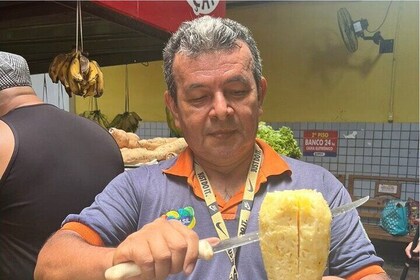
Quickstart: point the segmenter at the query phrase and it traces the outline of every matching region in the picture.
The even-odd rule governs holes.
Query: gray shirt
[[[130,234],[164,214],[170,211],[177,211],[182,214],[182,209],[193,209],[193,217],[187,217],[187,222],[195,218],[195,225],[193,229],[202,238],[218,236],[214,228],[205,202],[194,194],[191,187],[187,183],[187,178],[171,175],[163,171],[176,163],[176,157],[155,165],[143,166],[136,169],[127,171],[114,179],[96,199],[92,206],[83,210],[80,215],[70,215],[64,222],[76,221],[88,225],[96,231],[101,237],[106,246],[115,247]],[[322,167],[289,158],[276,155],[278,161],[286,161],[292,172],[284,172],[279,175],[266,174],[267,182],[263,183],[255,196],[254,203],[246,232],[258,231],[258,214],[264,197],[267,192],[291,189],[315,189],[322,193],[331,208],[350,202],[351,198],[343,185],[329,172]],[[383,265],[383,260],[375,255],[375,249],[367,237],[361,224],[356,209],[345,214],[335,217],[332,222],[330,251],[328,267],[325,273],[329,275],[345,276],[351,274],[364,267],[373,264]],[[239,274],[239,279],[267,279],[258,242],[254,243],[240,248],[237,253],[237,266]],[[219,253],[210,261],[198,260],[196,267],[192,274],[187,278],[183,273],[172,275],[167,279],[228,279],[230,264],[227,254]],[[238,207],[236,219],[225,221],[230,236],[235,236],[237,232],[240,207]],[[267,147],[263,153],[267,159]],[[265,164],[276,164],[270,158],[270,162]]]

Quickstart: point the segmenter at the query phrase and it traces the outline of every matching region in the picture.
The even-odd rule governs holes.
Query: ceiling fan
[[[337,12],[338,23],[341,35],[344,43],[348,51],[352,53],[358,49],[358,37],[359,37],[365,40],[372,40],[375,44],[379,45],[379,53],[392,53],[393,51],[394,39],[389,39],[387,40],[382,37],[379,31],[375,32],[372,36],[365,36],[364,31],[367,30],[368,24],[368,19],[361,19],[354,22],[346,8],[340,8]]]

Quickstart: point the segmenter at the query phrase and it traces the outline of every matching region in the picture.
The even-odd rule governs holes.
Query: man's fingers
[[[183,235],[183,239],[186,241],[184,256],[182,256],[182,264],[180,264],[185,274],[190,274],[193,270],[198,257],[198,243],[199,239],[197,234],[189,229],[178,221],[171,220],[170,222],[173,227],[177,229],[179,233]]]
[[[147,228],[151,232],[147,236],[148,245],[153,259],[154,271],[154,278],[151,279],[161,280],[166,279],[169,274],[173,274],[182,271],[183,263],[187,246],[187,243],[184,239],[184,235],[180,233],[178,228],[173,226],[173,222],[168,221],[163,218],[158,218],[156,222],[157,227],[162,230],[156,231],[154,227]],[[145,277],[143,277],[148,280],[149,278]]]
[[[136,260],[135,262],[139,267],[141,271],[142,280],[143,279],[155,279],[155,265],[153,256],[148,243],[147,240],[141,240],[137,241],[134,248],[132,248],[133,252],[132,253],[132,259]]]
[[[149,278],[145,277],[145,279],[149,279],[164,280],[169,275],[172,266],[171,262],[172,258],[172,253],[166,242],[165,237],[161,235],[156,235],[154,239],[149,240],[149,245],[151,253],[153,257],[155,277],[153,278]]]
[[[130,261],[136,262],[142,272],[141,279],[149,279],[162,280],[166,279],[169,274],[175,274],[183,271],[188,274],[192,272],[198,256],[198,235],[180,222],[175,220],[167,220],[164,218],[158,218],[153,222],[144,226],[141,230],[128,236],[118,247],[114,255],[114,264]]]

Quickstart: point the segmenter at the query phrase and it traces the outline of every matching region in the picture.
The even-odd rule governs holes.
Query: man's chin
[[[223,158],[234,156],[239,154],[244,151],[243,150],[243,146],[239,143],[234,141],[220,140],[222,141],[212,141],[210,145],[209,146],[208,151],[215,155],[216,155]]]

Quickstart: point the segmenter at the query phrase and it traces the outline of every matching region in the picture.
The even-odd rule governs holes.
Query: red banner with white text
[[[226,12],[226,2],[218,0],[188,0],[166,1],[153,1],[149,0],[137,1],[118,1],[96,0],[95,3],[106,7],[116,12],[133,18],[156,28],[172,33],[177,30],[177,29],[182,22],[193,19],[200,16],[207,15],[215,17],[224,17]]]

